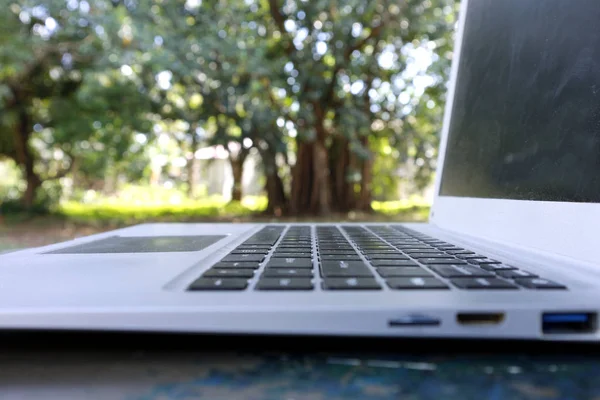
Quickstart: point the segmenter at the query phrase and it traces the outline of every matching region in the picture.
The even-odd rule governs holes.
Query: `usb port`
[[[595,332],[597,328],[597,313],[577,312],[564,312],[560,313],[557,312],[553,313],[542,313],[542,332],[545,334],[568,334],[591,333]]]
[[[388,321],[388,327],[414,327],[435,326],[439,326],[441,322],[436,318],[424,315],[416,314],[413,314],[405,316],[396,318]]]

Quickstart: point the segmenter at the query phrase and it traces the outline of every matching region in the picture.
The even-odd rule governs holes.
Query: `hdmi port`
[[[457,323],[461,325],[496,325],[501,323],[504,321],[505,315],[504,313],[457,313]]]

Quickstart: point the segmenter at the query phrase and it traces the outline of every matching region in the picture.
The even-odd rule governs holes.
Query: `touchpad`
[[[181,252],[200,251],[226,237],[225,235],[214,235],[206,236],[164,236],[142,237],[127,237],[115,236],[83,244],[71,246],[66,248],[47,252],[42,254],[77,254],[112,253],[140,253],[163,252]]]

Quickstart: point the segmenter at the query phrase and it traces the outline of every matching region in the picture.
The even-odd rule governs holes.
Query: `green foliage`
[[[0,156],[15,161],[29,184],[40,184],[43,192],[36,197],[41,204],[55,204],[66,193],[78,193],[88,188],[108,192],[117,191],[118,182],[146,182],[166,174],[171,160],[183,160],[175,186],[192,188],[195,153],[202,146],[221,145],[228,150],[232,165],[241,165],[254,146],[262,158],[261,171],[266,175],[276,171],[288,193],[299,144],[323,139],[333,159],[333,142],[343,137],[353,160],[342,166],[344,180],[355,186],[366,179],[364,165],[373,158],[372,197],[378,200],[396,199],[399,188],[410,180],[418,191],[431,184],[452,48],[452,31],[458,6],[456,0],[342,0],[230,0],[214,1],[166,0],[128,1],[4,0],[0,20]],[[26,193],[21,182],[10,193]],[[27,168],[27,159],[33,159],[34,168]],[[75,186],[62,192],[67,183]],[[160,141],[167,136],[168,146]]]

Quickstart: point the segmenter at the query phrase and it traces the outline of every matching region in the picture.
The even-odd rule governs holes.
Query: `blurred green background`
[[[427,220],[458,7],[456,0],[66,0],[0,0],[0,231],[0,249],[40,245],[129,224],[151,221],[345,220]]]

